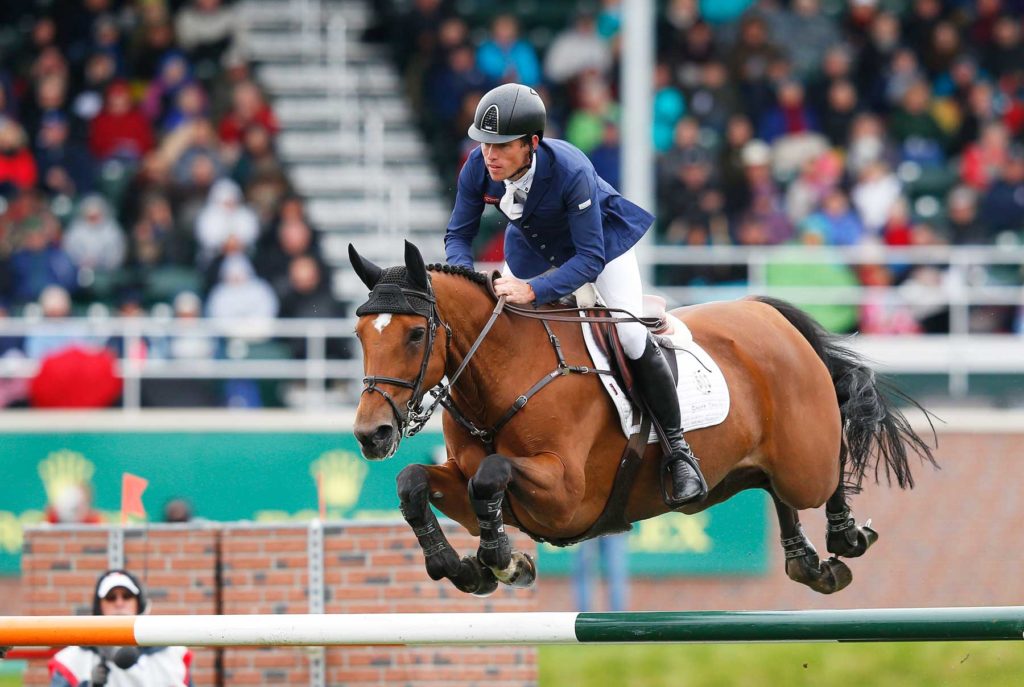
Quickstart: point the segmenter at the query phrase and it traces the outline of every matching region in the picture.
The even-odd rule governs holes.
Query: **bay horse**
[[[382,460],[394,455],[403,437],[419,431],[438,402],[445,407],[442,425],[448,460],[440,465],[409,465],[396,478],[401,510],[423,549],[428,575],[436,581],[446,577],[461,591],[484,596],[503,583],[524,588],[536,579],[535,561],[510,547],[504,524],[515,526],[536,540],[566,545],[666,513],[659,480],[660,444],[640,444],[635,479],[618,498],[619,528],[607,516],[627,443],[613,405],[594,373],[579,323],[540,320],[501,308],[483,273],[446,265],[426,266],[416,246],[406,241],[404,265],[381,269],[348,247],[352,266],[371,294],[357,312],[356,334],[362,345],[365,380],[353,430],[367,460]],[[859,557],[877,540],[877,532],[851,517],[846,495],[857,491],[868,469],[907,489],[913,486],[907,449],[935,466],[932,451],[888,398],[884,384],[858,356],[798,308],[773,298],[750,297],[681,308],[673,311],[723,371],[731,394],[731,407],[723,423],[686,433],[701,461],[710,491],[706,500],[679,508],[685,514],[697,513],[746,489],[764,488],[775,502],[788,577],[818,592],[834,593],[853,581],[850,569],[839,557]],[[826,507],[828,559],[822,561],[800,526],[798,510]],[[476,554],[460,558],[444,535],[431,507],[438,509],[481,540]],[[434,388],[432,403],[423,411],[425,394]]]

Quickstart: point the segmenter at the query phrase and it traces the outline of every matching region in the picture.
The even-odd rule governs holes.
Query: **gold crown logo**
[[[351,508],[358,499],[362,484],[366,476],[367,468],[363,460],[352,452],[341,450],[334,450],[323,453],[310,467],[310,473],[314,480],[321,476],[324,500],[328,506],[344,510]]]
[[[43,482],[49,504],[55,503],[59,495],[67,488],[74,485],[89,485],[95,470],[94,465],[80,453],[68,449],[52,452],[38,465],[38,473]]]

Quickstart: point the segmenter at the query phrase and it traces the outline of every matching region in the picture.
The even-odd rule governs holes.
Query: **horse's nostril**
[[[378,446],[392,442],[393,436],[393,427],[389,424],[382,424],[370,431],[356,431],[355,434],[360,444],[366,447]]]
[[[391,441],[393,434],[393,427],[388,424],[383,424],[378,426],[370,436],[370,440],[379,444],[387,443]]]

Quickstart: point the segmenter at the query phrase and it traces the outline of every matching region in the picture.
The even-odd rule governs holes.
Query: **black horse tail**
[[[922,411],[932,427],[933,440],[937,442],[931,414],[913,399],[890,383],[878,377],[860,356],[842,343],[841,338],[827,331],[809,315],[790,303],[769,297],[759,296],[752,299],[770,305],[804,336],[827,367],[835,387],[844,429],[843,445],[840,458],[844,485],[849,493],[858,493],[873,454],[876,484],[883,469],[889,485],[894,478],[900,488],[912,488],[914,484],[908,458],[908,448],[922,460],[938,467],[930,447],[913,429],[901,410],[892,404],[892,397],[902,399]]]

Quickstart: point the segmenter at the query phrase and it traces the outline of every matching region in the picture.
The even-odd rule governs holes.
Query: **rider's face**
[[[481,151],[491,179],[495,181],[503,181],[510,178],[530,162],[530,146],[521,138],[507,143],[499,144],[481,143]],[[535,134],[534,144],[540,141]]]

